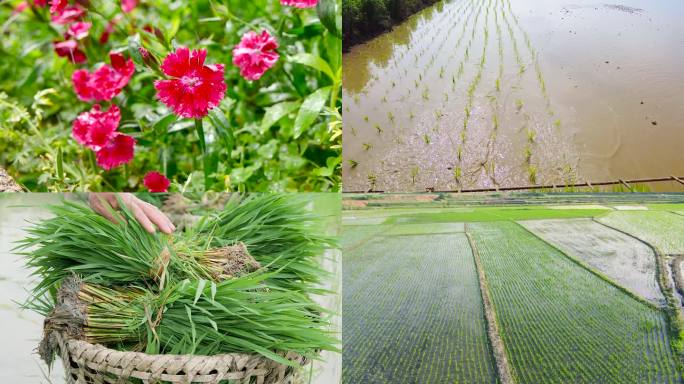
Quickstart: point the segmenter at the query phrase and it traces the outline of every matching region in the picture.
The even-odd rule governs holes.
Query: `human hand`
[[[122,217],[114,212],[120,208],[119,201],[131,212],[144,229],[151,233],[156,231],[155,226],[163,233],[170,234],[176,229],[168,217],[156,207],[139,199],[130,193],[89,193],[89,204],[93,210],[114,223],[119,223]]]

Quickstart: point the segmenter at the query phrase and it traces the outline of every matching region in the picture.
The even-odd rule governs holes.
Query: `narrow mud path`
[[[481,263],[480,256],[469,230],[467,222],[465,225],[465,233],[472,251],[477,271],[487,327],[488,336],[490,341],[496,365],[497,371],[501,384],[514,384],[515,382],[512,369],[509,364],[503,340],[500,334],[493,304],[490,296],[485,273]]]

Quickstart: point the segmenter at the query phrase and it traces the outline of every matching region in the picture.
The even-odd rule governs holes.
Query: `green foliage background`
[[[343,26],[345,48],[360,42],[388,29],[393,25],[398,23],[417,11],[437,2],[439,0],[345,0],[343,4],[343,13],[344,19]]]
[[[263,191],[339,191],[340,180],[341,142],[340,90],[341,80],[341,0],[320,0],[317,8],[303,10],[281,5],[278,0],[201,0],[195,1],[143,0],[132,14],[122,14],[119,1],[91,0],[85,20],[94,23],[84,47],[90,62],[79,67],[54,54],[53,41],[62,39],[65,28],[48,23],[48,8],[29,9],[15,16],[12,11],[20,1],[0,1],[0,164],[21,184],[31,191],[100,191],[145,190],[141,180],[148,171],[161,171],[172,180],[171,190],[191,191],[218,190]],[[135,159],[126,165],[108,172],[96,166],[93,153],[71,138],[71,124],[78,114],[91,109],[91,104],[82,102],[76,96],[70,79],[74,70],[81,68],[93,70],[106,61],[110,50],[122,52],[136,61],[136,74],[122,93],[113,100],[122,110],[121,131],[137,139]],[[153,82],[161,76],[143,65],[138,49],[142,44],[161,60],[178,46],[208,49],[207,64],[225,63],[228,89],[222,105],[204,119],[205,151],[192,120],[176,118],[157,98]],[[246,31],[268,29],[279,42],[280,60],[259,81],[245,81],[232,63],[232,49]],[[108,22],[118,13],[125,16],[106,45],[96,41]],[[145,25],[160,28],[163,37],[144,31]]]

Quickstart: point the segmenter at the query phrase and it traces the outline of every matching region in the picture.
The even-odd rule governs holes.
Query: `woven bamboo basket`
[[[222,384],[226,383],[247,384],[293,384],[298,370],[256,354],[225,354],[210,356],[180,355],[152,355],[136,352],[123,352],[71,338],[62,333],[53,332],[50,336],[57,345],[62,359],[68,384],[116,384],[133,383],[156,384],[186,384],[197,383]],[[301,366],[308,363],[307,358],[291,352],[282,356]]]

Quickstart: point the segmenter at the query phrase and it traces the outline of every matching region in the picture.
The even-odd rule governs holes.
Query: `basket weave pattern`
[[[145,384],[178,383],[188,384],[195,383],[204,383],[217,384],[227,382],[245,384],[293,384],[296,370],[259,355],[234,353],[211,356],[177,355],[152,355],[136,352],[123,352],[88,343],[84,341],[72,339],[54,331],[51,337],[55,337],[64,365],[68,384],[119,384],[141,382]],[[283,356],[300,365],[307,364],[307,359],[297,354],[290,352]]]

